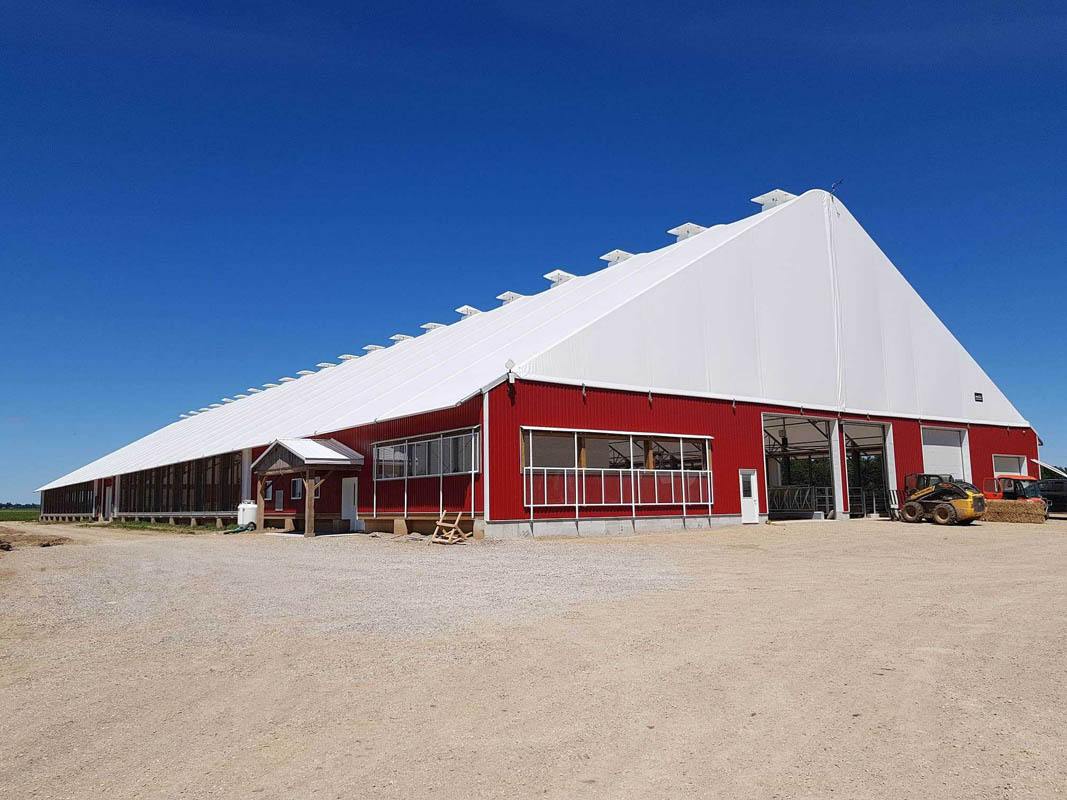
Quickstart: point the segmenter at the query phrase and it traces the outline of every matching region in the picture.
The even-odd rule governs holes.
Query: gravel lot
[[[70,544],[0,551],[0,741],[0,798],[230,798],[748,797],[983,798],[1067,796],[1067,688],[1067,520],[1042,525],[987,524],[949,529],[884,522],[809,523],[609,539],[491,542],[448,548],[389,538],[180,535],[6,523],[15,534],[70,538]]]

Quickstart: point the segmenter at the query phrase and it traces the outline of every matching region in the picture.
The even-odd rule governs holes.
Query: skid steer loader
[[[900,518],[906,522],[917,523],[930,518],[938,525],[969,524],[982,517],[985,512],[985,498],[976,486],[948,475],[917,474],[905,476],[905,492],[906,500],[900,509]]]

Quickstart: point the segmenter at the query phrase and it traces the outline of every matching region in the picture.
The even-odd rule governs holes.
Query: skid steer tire
[[[909,523],[918,523],[922,521],[924,514],[924,510],[921,504],[917,502],[907,502],[900,510],[900,515],[902,520]]]
[[[951,525],[956,523],[957,519],[957,515],[954,507],[947,503],[943,503],[936,506],[933,511],[932,516],[934,522],[939,525]]]
[[[958,519],[957,524],[962,525],[968,525],[972,524],[975,520],[975,518],[968,518],[970,519],[963,520],[959,520]]]

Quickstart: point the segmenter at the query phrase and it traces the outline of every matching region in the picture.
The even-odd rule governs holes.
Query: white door
[[[356,520],[358,519],[358,477],[346,477],[342,479],[342,489],[341,516],[350,523],[350,528],[354,528]]]
[[[965,468],[964,452],[962,438],[963,432],[959,430],[935,428],[922,428],[922,439],[924,472],[931,474],[947,474],[961,480],[967,480],[968,474]]]
[[[757,490],[756,471],[741,469],[739,473],[741,509],[741,521],[746,524],[759,522],[759,515]]]

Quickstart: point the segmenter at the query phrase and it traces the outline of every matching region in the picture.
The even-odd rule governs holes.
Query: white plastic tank
[[[256,518],[257,504],[255,503],[246,501],[239,504],[237,511],[237,519],[238,525],[247,525],[255,522]]]

